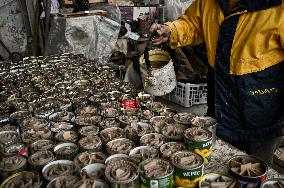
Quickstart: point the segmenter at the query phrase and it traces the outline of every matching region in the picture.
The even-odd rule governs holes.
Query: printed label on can
[[[202,156],[204,160],[204,164],[208,164],[210,162],[212,153],[212,137],[211,139],[204,141],[195,141],[186,139],[186,144],[189,150],[194,152]]]
[[[180,187],[187,187],[194,188],[198,186],[198,183],[201,178],[203,175],[203,165],[200,165],[202,166],[196,168],[187,170],[176,167],[175,168],[174,174],[175,186]]]
[[[19,151],[18,154],[19,155],[21,155],[27,158],[29,157],[29,153],[27,149],[23,149]]]
[[[173,175],[174,174],[171,174],[163,178],[158,179],[154,179],[146,178],[142,176],[140,176],[141,184],[140,183],[140,188],[172,188],[174,184]]]
[[[137,100],[131,100],[127,101],[123,103],[123,107],[124,109],[137,108],[138,106]]]

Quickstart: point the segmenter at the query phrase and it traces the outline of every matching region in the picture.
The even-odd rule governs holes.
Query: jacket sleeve
[[[167,22],[166,25],[170,26],[171,33],[169,41],[169,44],[171,48],[176,48],[188,45],[194,45],[199,44],[203,42],[203,36],[201,20],[201,4],[202,0],[195,0],[189,7],[185,12],[178,20],[171,22]]]

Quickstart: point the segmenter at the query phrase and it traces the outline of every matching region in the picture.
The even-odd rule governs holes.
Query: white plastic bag
[[[165,4],[167,12],[167,19],[170,21],[175,20],[183,14],[187,8],[191,5],[194,0],[165,0]]]

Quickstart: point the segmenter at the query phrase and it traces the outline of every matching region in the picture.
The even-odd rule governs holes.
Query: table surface
[[[239,150],[227,143],[221,140],[217,140],[215,145],[213,148],[213,152],[211,161],[205,168],[205,174],[209,173],[228,174],[228,167],[227,169],[228,160],[232,157],[236,155],[245,155],[246,153]],[[159,98],[156,100],[159,101],[166,105],[168,107],[176,110],[179,112],[190,112],[195,113],[198,115],[203,115],[205,114],[207,110],[207,106],[206,104],[200,105],[195,105],[191,107],[187,108],[176,104],[166,100]],[[284,174],[281,174],[271,168],[269,168],[267,175],[268,178],[275,178],[279,177],[284,178]]]
[[[245,155],[245,153],[233,147],[221,140],[217,140],[215,145],[213,148],[213,152],[212,156],[211,161],[205,168],[205,174],[209,173],[228,174],[228,166],[227,168],[228,161],[230,158],[236,155]],[[275,178],[279,177],[284,178],[284,174],[281,174],[277,172],[271,168],[270,167],[267,173],[267,178]]]

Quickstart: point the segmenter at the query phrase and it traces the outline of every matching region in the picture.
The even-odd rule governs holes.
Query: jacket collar
[[[217,0],[217,2],[219,6],[224,14],[224,15],[228,15],[228,1],[230,0]]]
[[[282,4],[282,0],[240,0],[237,4],[238,8],[242,10],[253,11],[263,10],[268,9],[272,7],[277,6]],[[229,14],[228,9],[228,1],[231,1],[229,0],[216,0],[219,6],[225,15],[227,15]]]

